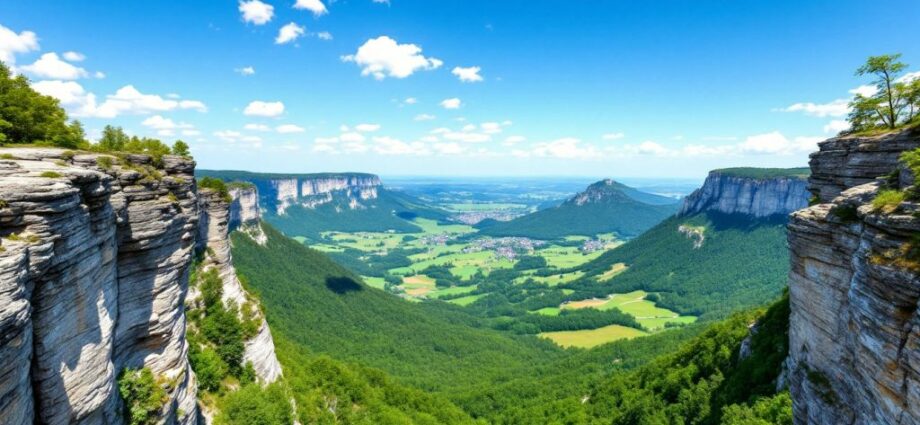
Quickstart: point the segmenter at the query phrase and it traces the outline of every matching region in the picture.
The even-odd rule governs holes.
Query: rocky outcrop
[[[892,214],[875,211],[870,202],[884,184],[903,190],[905,181],[881,177],[891,175],[896,169],[898,152],[920,146],[920,137],[903,132],[872,138],[839,137],[820,144],[820,151],[812,155],[810,189],[819,203],[792,214],[788,229],[788,237],[791,253],[789,284],[791,309],[790,324],[789,382],[796,424],[920,424],[920,318],[917,313],[920,296],[920,272],[917,243],[920,232],[920,205],[906,200]]]
[[[275,355],[275,348],[267,323],[262,315],[257,302],[251,298],[242,286],[232,262],[231,247],[229,235],[231,220],[233,216],[234,204],[239,204],[244,195],[248,198],[255,196],[254,189],[235,189],[236,197],[232,193],[229,197],[212,190],[201,190],[199,198],[201,217],[199,231],[199,248],[208,252],[201,267],[216,269],[223,283],[222,297],[225,304],[233,304],[240,308],[250,308],[252,313],[261,319],[261,326],[256,336],[245,342],[244,362],[251,362],[260,382],[269,383],[276,381],[281,376],[281,367]],[[249,221],[241,221],[241,225],[251,229],[257,228],[264,238],[257,217],[252,219],[252,211],[240,211],[238,215],[251,217]]]
[[[261,209],[259,205],[259,195],[255,185],[234,183],[230,186],[229,193],[232,199],[229,209],[230,210],[229,229],[231,231],[238,230],[247,234],[260,245],[264,245],[267,241],[267,237],[261,227]]]
[[[353,209],[367,208],[366,201],[378,198],[381,182],[377,175],[358,173],[280,174],[242,172],[238,171],[202,171],[202,175],[214,176],[222,179],[248,182],[255,187],[259,196],[259,204],[272,214],[284,215],[290,207],[297,205],[306,208],[314,208],[335,202],[337,207]]]
[[[797,176],[783,176],[760,178],[734,174],[726,171],[716,170],[709,174],[702,187],[685,198],[679,212],[681,216],[693,215],[708,211],[730,214],[743,214],[761,218],[773,216],[784,216],[807,205],[809,196],[805,179]]]
[[[157,165],[148,155],[128,155],[118,158],[94,154],[74,154],[58,149],[0,149],[0,236],[0,379],[0,424],[122,423],[124,417],[115,379],[123,369],[146,367],[167,383],[168,396],[160,413],[164,423],[196,423],[196,381],[188,363],[185,330],[184,302],[198,222],[198,204],[193,175],[194,161],[167,156]]]

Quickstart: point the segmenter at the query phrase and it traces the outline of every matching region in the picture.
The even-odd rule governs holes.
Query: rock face
[[[229,180],[242,180],[253,184],[256,188],[259,198],[258,203],[273,214],[284,215],[290,207],[297,205],[307,208],[313,208],[330,203],[337,199],[345,200],[341,204],[353,209],[366,208],[363,202],[377,198],[381,182],[378,176],[364,173],[279,174],[253,173],[232,171],[226,172],[203,171],[202,175],[212,175]]]
[[[240,308],[251,308],[253,313],[262,315],[255,300],[247,304],[252,299],[242,286],[232,262],[231,247],[229,235],[233,206],[241,200],[244,193],[251,193],[247,197],[257,196],[252,188],[251,192],[238,190],[235,198],[231,195],[230,199],[224,199],[223,195],[211,190],[200,190],[199,202],[201,213],[199,232],[199,249],[208,249],[209,253],[205,257],[203,267],[216,269],[223,283],[223,301],[228,304],[233,303]],[[281,367],[275,355],[275,348],[267,323],[263,317],[258,334],[253,338],[245,342],[244,362],[251,362],[260,382],[271,383],[277,380],[281,374]],[[257,217],[242,224],[250,228],[261,229]],[[241,217],[245,213],[240,211]]]
[[[810,188],[820,203],[794,213],[790,219],[788,237],[791,252],[790,289],[790,354],[787,363],[796,424],[920,424],[920,318],[917,313],[920,293],[920,269],[916,265],[917,236],[920,232],[919,204],[903,202],[898,210],[889,214],[876,213],[870,203],[884,182],[875,179],[896,170],[899,151],[920,147],[920,136],[904,132],[875,138],[834,138],[820,144],[820,151],[812,154]],[[903,188],[904,181],[895,180],[894,188]]]
[[[805,180],[796,176],[782,177],[756,178],[734,175],[716,169],[709,174],[702,187],[686,197],[678,214],[682,216],[697,214],[708,211],[714,211],[729,214],[743,214],[761,218],[779,215],[786,215],[808,205],[807,185]]]
[[[0,233],[3,237],[0,253],[0,424],[123,423],[124,417],[115,379],[123,369],[146,367],[168,382],[168,399],[160,412],[164,423],[195,424],[197,417],[195,378],[187,360],[184,303],[198,222],[198,204],[193,176],[194,162],[177,157],[164,157],[161,165],[142,155],[127,155],[123,160],[99,155],[75,155],[57,149],[1,149],[5,159],[0,160]]]
[[[267,242],[267,237],[261,227],[261,209],[259,203],[259,195],[255,185],[247,185],[243,186],[237,185],[228,189],[232,199],[230,206],[229,231],[239,230],[247,234],[262,246]]]

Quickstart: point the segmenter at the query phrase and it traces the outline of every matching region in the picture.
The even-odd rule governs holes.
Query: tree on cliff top
[[[920,112],[920,78],[915,77],[901,76],[908,65],[899,61],[901,54],[870,56],[864,65],[857,69],[856,76],[862,76],[869,75],[874,76],[875,93],[870,95],[857,94],[850,103],[851,111],[848,118],[854,131],[862,131],[880,127],[891,129],[913,122]]]
[[[0,143],[11,143],[15,144],[32,143],[49,144],[62,147],[75,148],[85,144],[83,128],[78,121],[67,123],[67,114],[59,105],[58,100],[41,94],[32,89],[27,78],[21,75],[14,76],[9,67],[0,61]]]

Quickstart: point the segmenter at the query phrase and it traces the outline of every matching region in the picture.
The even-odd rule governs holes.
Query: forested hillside
[[[628,291],[640,289],[658,293],[660,306],[685,314],[698,316],[702,319],[723,317],[732,311],[760,305],[778,296],[785,284],[788,271],[788,251],[786,246],[784,217],[760,220],[741,215],[728,215],[711,212],[687,217],[672,217],[618,248],[607,252],[583,267],[585,277],[567,286],[586,295]],[[603,280],[604,274],[617,264],[625,265],[626,269],[611,280]]]
[[[520,236],[548,240],[561,238],[570,235],[592,236],[611,232],[623,237],[632,237],[638,235],[667,217],[677,210],[676,200],[642,192],[610,180],[606,180],[590,185],[588,189],[558,206],[545,209],[505,222],[491,220],[483,221],[477,225],[482,235],[497,236]]]

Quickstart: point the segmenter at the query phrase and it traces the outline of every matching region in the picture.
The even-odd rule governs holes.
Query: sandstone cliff
[[[225,304],[233,303],[240,308],[250,308],[253,313],[261,317],[261,325],[257,335],[245,342],[244,362],[251,362],[260,382],[269,383],[276,381],[281,374],[281,367],[275,355],[274,344],[267,324],[258,307],[258,302],[251,297],[242,286],[232,262],[231,247],[229,236],[233,205],[239,203],[244,192],[238,188],[236,198],[224,199],[222,194],[211,190],[200,190],[199,202],[201,213],[201,224],[199,228],[199,248],[209,250],[201,267],[216,269],[223,283],[222,297]],[[264,239],[257,217],[253,211],[240,211],[238,215],[250,217],[245,225],[252,229],[257,229]],[[251,192],[247,197],[254,196]]]
[[[262,246],[267,242],[267,238],[261,227],[261,210],[259,202],[259,195],[255,185],[250,185],[232,184],[229,190],[232,200],[230,206],[229,231],[239,230],[247,234]]]
[[[127,155],[122,159],[96,154],[82,155],[55,149],[0,149],[0,233],[4,237],[0,250],[0,374],[0,424],[122,423],[123,417],[115,378],[126,368],[148,368],[167,383],[168,399],[160,412],[164,423],[196,423],[196,381],[187,361],[184,303],[198,223],[198,203],[193,175],[194,161],[168,156],[158,165],[144,155]]]
[[[874,138],[840,137],[821,143],[819,152],[812,154],[810,188],[818,203],[793,214],[790,220],[788,236],[791,253],[789,284],[791,301],[789,376],[796,424],[920,424],[920,318],[917,313],[920,290],[920,270],[917,266],[920,204],[906,201],[890,214],[876,211],[870,203],[883,184],[899,190],[912,183],[912,178],[877,178],[891,174],[898,167],[897,158],[901,152],[920,147],[920,135],[903,132]]]
[[[728,170],[715,170],[709,174],[702,187],[686,197],[678,215],[692,215],[707,211],[714,211],[729,214],[743,214],[761,218],[788,214],[807,205],[809,196],[806,187],[806,180],[797,176],[772,176],[763,178],[734,173]]]

